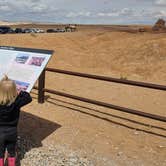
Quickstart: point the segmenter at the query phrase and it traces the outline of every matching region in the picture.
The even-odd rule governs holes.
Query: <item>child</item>
[[[20,108],[25,105],[31,102],[33,100],[32,99],[29,93],[24,91],[21,91],[18,95],[15,82],[11,80],[6,76],[4,76],[4,77],[0,82],[0,166],[4,166],[4,156],[6,149],[8,153],[8,159],[7,157],[8,162],[8,166],[15,166],[16,158],[15,156],[16,154],[15,150],[17,138],[17,126],[19,118]]]

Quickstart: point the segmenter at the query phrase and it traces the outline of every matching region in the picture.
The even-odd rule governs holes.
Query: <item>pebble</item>
[[[135,135],[139,135],[139,132],[137,131],[134,132]]]
[[[17,165],[20,165],[18,164],[20,161],[21,166],[92,166],[96,165],[94,164],[86,158],[88,157],[86,156],[82,157],[77,153],[70,150],[65,147],[59,147],[51,145],[42,146],[38,147],[31,141],[27,139],[20,137],[18,137],[17,150],[18,155],[17,160]]]

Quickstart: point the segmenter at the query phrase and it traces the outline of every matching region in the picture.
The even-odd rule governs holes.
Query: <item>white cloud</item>
[[[92,1],[86,0],[82,1],[82,0],[40,0],[0,0],[0,20],[19,21],[31,21],[31,20],[35,21],[39,21],[61,22],[63,23],[72,21],[76,23],[102,23],[102,22],[110,24],[115,23],[136,23],[145,22],[152,23],[158,18],[166,18],[166,0],[117,0],[90,0]]]
[[[115,17],[126,16],[130,16],[134,15],[134,11],[132,9],[126,8],[125,8],[118,10],[116,9],[112,10],[109,12],[98,12],[86,11],[74,12],[72,11],[66,14],[66,17],[70,18],[83,17],[89,17],[93,18],[98,17]]]
[[[163,6],[162,5],[166,6],[164,5],[166,5],[166,0],[156,0],[155,4]]]
[[[133,10],[128,8],[123,8],[120,12],[121,15],[132,15],[133,14]]]
[[[52,10],[52,6],[48,3],[44,3],[40,0],[34,1],[36,0],[19,0],[15,1],[13,0],[9,0],[7,1],[0,1],[0,13],[3,9],[3,11],[10,11],[10,13],[16,12],[19,13],[27,13],[32,12],[36,13],[41,12],[50,11],[51,8]]]
[[[91,16],[91,12],[87,11],[85,12],[70,12],[66,14],[66,17],[70,18],[73,17],[90,17]]]
[[[4,12],[10,11],[10,7],[6,5],[0,5],[0,10]]]
[[[131,16],[135,13],[134,12],[132,9],[126,8],[122,8],[124,9],[117,10],[113,10],[110,12],[101,12],[97,13],[97,16],[102,17],[114,17],[127,16]]]
[[[166,11],[157,11],[159,12],[154,12],[155,19],[156,18],[166,18]]]
[[[31,7],[30,11],[32,11],[37,13],[40,12],[38,13],[44,12],[48,10],[50,10],[50,9],[47,5],[43,4],[33,4]]]
[[[96,14],[97,16],[102,17],[118,17],[119,15],[119,13],[117,12],[100,12]]]

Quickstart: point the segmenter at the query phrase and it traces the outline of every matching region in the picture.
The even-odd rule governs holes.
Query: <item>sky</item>
[[[13,22],[18,21],[29,22],[62,23],[90,24],[153,24],[158,18],[162,18],[166,20],[166,0],[0,0],[0,21],[9,21]]]

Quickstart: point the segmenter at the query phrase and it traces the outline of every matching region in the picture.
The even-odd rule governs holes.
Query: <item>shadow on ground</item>
[[[45,97],[45,101],[56,106],[57,106],[61,107],[66,108],[69,110],[75,111],[84,114],[106,121],[110,123],[125,127],[126,128],[134,130],[139,131],[157,136],[161,137],[166,138],[165,132],[166,130],[166,128],[165,128],[158,126],[153,125],[146,123],[145,123],[127,118],[122,116],[115,115],[111,113],[107,113],[102,111],[76,104],[71,102],[67,102],[63,100],[58,99],[54,97],[49,96],[51,95],[46,95]],[[124,122],[130,122],[136,125],[138,125],[138,127],[134,127],[133,125],[130,125]],[[113,120],[112,118],[116,118],[118,120]],[[157,130],[159,131],[153,131],[153,129]]]
[[[19,123],[18,128],[18,146],[17,144],[18,157],[17,166],[20,166],[20,159],[21,161],[24,157],[25,153],[32,149],[32,148],[41,147],[42,145],[42,141],[56,130],[61,127],[61,125],[36,116],[32,114],[25,112],[21,111]]]

